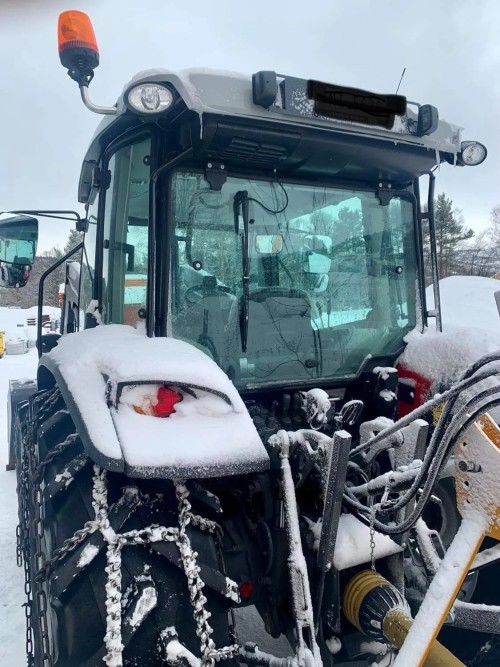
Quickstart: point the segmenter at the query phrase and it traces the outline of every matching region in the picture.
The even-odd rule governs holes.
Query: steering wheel
[[[194,305],[198,303],[206,296],[213,296],[216,292],[220,292],[226,295],[235,296],[231,289],[226,286],[222,285],[216,285],[208,292],[204,292],[202,285],[196,285],[189,288],[185,291],[184,296],[187,302]],[[199,298],[192,298],[196,294]]]

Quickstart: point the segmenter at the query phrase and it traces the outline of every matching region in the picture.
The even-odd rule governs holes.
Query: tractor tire
[[[111,603],[106,557],[108,546],[101,531],[86,529],[95,518],[95,476],[100,469],[89,459],[58,389],[35,393],[29,402],[28,422],[18,449],[26,448],[30,461],[28,515],[24,532],[27,537],[32,599],[31,611],[35,667],[95,667],[99,665],[155,667],[167,664],[189,664],[190,656],[182,658],[182,646],[199,659],[201,653],[190,598],[190,592],[176,543],[163,541],[124,545],[121,551],[121,582],[110,592],[120,594],[111,610],[121,622],[122,662],[106,659],[107,605]],[[173,482],[168,480],[131,479],[121,474],[107,472],[106,477],[109,522],[112,530],[119,534],[156,525],[179,528],[178,502]],[[203,607],[211,614],[209,623],[214,632],[211,637],[217,648],[234,644],[228,611],[232,603],[220,593],[205,585],[203,591],[206,601]],[[215,539],[210,532],[188,525],[186,531],[200,566],[224,573],[223,565]],[[42,565],[61,548],[60,558],[48,569]],[[75,536],[74,548],[66,549],[67,540]],[[225,661],[233,666],[239,664],[234,657]],[[26,507],[26,499],[20,498],[20,507]]]

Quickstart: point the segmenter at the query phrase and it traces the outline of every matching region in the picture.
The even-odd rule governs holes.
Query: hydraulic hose
[[[373,526],[377,531],[387,535],[396,535],[407,531],[412,528],[420,517],[430,497],[433,487],[442,464],[447,452],[452,449],[455,443],[467,430],[474,421],[489,408],[500,405],[500,397],[486,401],[471,415],[466,420],[459,428],[448,446],[443,446],[443,452],[440,453],[440,461],[436,463],[437,469],[433,482],[431,474],[415,507],[411,513],[402,523],[395,525],[388,525],[383,523],[376,519],[372,520],[366,515],[371,513],[371,508],[364,505],[351,497],[348,493],[344,493],[343,498],[347,505],[356,511],[360,519],[367,523],[373,523]],[[394,512],[394,505],[389,509]],[[446,440],[449,442],[451,436]],[[435,466],[431,464],[433,470]]]
[[[456,441],[456,430],[460,429],[460,424],[464,423],[464,420],[472,409],[483,400],[493,394],[500,394],[500,385],[486,389],[470,399],[452,418],[447,429],[438,445],[437,446],[439,436],[435,438],[436,432],[434,433],[425,456],[422,465],[410,487],[399,500],[398,500],[387,509],[381,508],[381,512],[390,511],[396,511],[406,505],[417,493],[421,485],[423,478],[426,477],[426,481],[424,489],[428,486],[432,489],[442,467],[446,462],[447,456],[450,452],[449,444],[451,440]],[[484,408],[480,408],[474,415],[484,412]],[[430,473],[431,469],[436,472]]]

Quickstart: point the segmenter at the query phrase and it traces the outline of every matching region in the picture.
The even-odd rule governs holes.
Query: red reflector
[[[254,587],[253,583],[249,582],[243,582],[239,587],[239,592],[242,599],[246,599],[250,598],[253,593]]]
[[[169,417],[175,410],[175,405],[184,399],[181,394],[167,387],[162,387],[158,388],[157,399],[157,403],[153,408],[155,416],[160,417]]]

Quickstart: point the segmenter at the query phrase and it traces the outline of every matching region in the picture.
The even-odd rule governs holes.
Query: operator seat
[[[238,357],[237,342],[239,335],[237,300],[235,296],[229,293],[225,294],[219,289],[216,277],[211,275],[204,275],[200,285],[194,285],[190,289],[199,288],[195,290],[201,297],[196,303],[186,302],[183,309],[178,315],[173,323],[173,334],[191,340],[207,349],[218,365],[233,379],[235,370],[230,367],[235,364]]]
[[[248,309],[249,319],[246,357],[247,356],[249,372],[259,378],[278,379],[296,377],[297,379],[313,377],[318,373],[314,370],[320,367],[321,360],[318,333],[312,326],[310,298],[306,291],[293,288],[268,287],[250,291]]]

